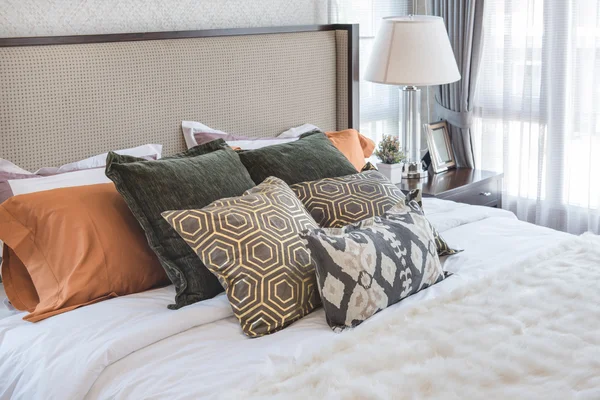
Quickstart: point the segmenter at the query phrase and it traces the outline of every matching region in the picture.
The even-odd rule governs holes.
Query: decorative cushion
[[[107,160],[106,175],[113,181],[146,233],[150,247],[154,250],[176,289],[176,304],[168,307],[177,308],[213,297],[224,289],[182,239],[161,216],[162,212],[175,209],[192,209],[201,208],[220,198],[240,195],[254,184],[236,153],[227,146],[223,140],[219,139],[190,149],[183,153],[153,161],[148,161],[133,157],[110,153]]]
[[[356,326],[383,309],[444,279],[444,273],[437,254],[433,235],[428,222],[419,209],[410,206],[405,208],[403,213],[398,212],[385,218],[375,217],[341,228],[317,229],[305,231],[301,234],[314,261],[319,288],[328,324],[337,331]]]
[[[326,132],[327,137],[330,139],[337,149],[341,151],[355,167],[357,171],[361,171],[365,164],[365,159],[371,156],[375,148],[375,144],[372,140],[367,138],[354,129],[345,130],[334,132]]]
[[[291,186],[291,188],[307,209],[320,227],[341,227],[367,218],[381,215],[404,199],[403,193],[383,175],[376,171],[369,171],[335,178],[327,178],[315,181],[299,183]]]
[[[155,255],[149,247],[143,231],[112,183],[56,189],[15,196],[0,205],[0,239],[4,241],[2,272],[6,294],[15,308],[31,312],[23,319],[34,322],[83,306],[119,295],[126,295],[169,284],[169,280]]]
[[[247,169],[255,183],[260,183],[268,177],[273,176],[280,178],[289,185],[297,183],[325,178],[342,176],[356,173],[356,169],[348,160],[332,143],[324,133],[316,131],[304,134],[296,141],[288,143],[270,146],[255,150],[242,151],[238,153],[242,162]]]
[[[453,255],[459,253],[463,251],[462,249],[452,249],[443,238],[436,229],[432,225],[432,230],[434,237],[437,249],[438,255],[439,257]]]
[[[409,191],[409,192],[406,196],[406,203],[408,203],[412,201],[415,201],[422,209],[422,194],[421,189],[414,189]]]
[[[202,209],[164,212],[163,216],[188,244],[211,272],[215,274],[226,289],[227,296],[245,334],[251,337],[258,337],[280,330],[312,311],[320,304],[314,271],[314,266],[298,233],[308,228],[317,228],[316,224],[286,184],[278,178],[270,177],[261,184],[238,197],[219,200]]]
[[[453,255],[463,251],[463,250],[452,249],[443,238],[440,234],[433,226],[429,221],[427,221],[432,231],[436,245],[438,257]],[[409,197],[415,198],[415,191],[419,191],[418,198],[420,198],[420,190],[416,189],[409,193],[409,196],[402,202],[389,209],[384,216],[385,217],[398,213],[403,214],[407,204],[413,208],[417,208],[422,211],[421,205],[415,200],[410,200]]]
[[[361,172],[369,171],[373,170],[378,171],[378,170],[375,165],[374,165],[370,162],[366,162],[366,163],[362,169],[361,168]]]
[[[365,164],[365,158],[371,157],[375,148],[375,142],[353,129],[346,129],[348,130],[326,132],[326,134],[335,146],[354,164],[359,172]],[[302,127],[306,130],[297,129],[291,129],[287,132],[282,133],[278,138],[288,137],[286,138],[298,137],[311,130],[320,130],[316,127],[308,124]],[[314,128],[309,130],[310,127]]]

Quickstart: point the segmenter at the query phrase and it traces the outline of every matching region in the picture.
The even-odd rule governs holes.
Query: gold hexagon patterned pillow
[[[337,228],[369,218],[382,215],[405,198],[401,190],[375,169],[356,174],[334,178],[327,178],[319,180],[294,184],[291,188],[309,211],[320,227],[329,228]]]
[[[244,333],[251,337],[258,337],[280,330],[314,310],[320,303],[313,262],[299,234],[302,230],[319,227],[284,181],[271,176],[254,188],[247,191],[239,197],[221,199],[199,210],[168,211],[161,214],[194,251],[210,271],[215,274],[225,289],[234,313],[239,320]]]

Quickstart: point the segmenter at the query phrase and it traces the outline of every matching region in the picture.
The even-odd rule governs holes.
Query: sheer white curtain
[[[332,23],[360,23],[360,71],[361,75],[360,92],[360,132],[378,142],[384,134],[399,135],[398,117],[399,113],[399,100],[398,87],[371,83],[364,80],[363,75],[370,56],[372,46],[381,21],[382,17],[406,15],[411,12],[413,0],[330,0],[330,17]]]
[[[600,234],[600,0],[486,0],[486,15],[484,23],[484,52],[476,102],[476,164],[479,168],[505,171],[504,207],[516,213],[520,219],[573,233],[579,233],[590,230]]]

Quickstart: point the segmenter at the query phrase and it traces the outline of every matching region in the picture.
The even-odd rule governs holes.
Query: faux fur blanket
[[[535,257],[494,273],[491,277],[404,311],[385,310],[381,316],[337,337],[333,344],[310,355],[277,366],[263,375],[249,393],[234,393],[231,397],[279,398],[444,399],[600,399],[600,237],[584,235],[547,250]]]

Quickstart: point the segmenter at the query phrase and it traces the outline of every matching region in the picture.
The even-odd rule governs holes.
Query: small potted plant
[[[402,179],[402,170],[403,166],[401,163],[405,157],[401,149],[399,140],[397,136],[389,135],[384,135],[382,140],[379,144],[377,149],[374,153],[382,162],[377,164],[377,169],[393,183],[399,183]]]

